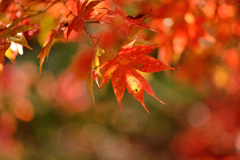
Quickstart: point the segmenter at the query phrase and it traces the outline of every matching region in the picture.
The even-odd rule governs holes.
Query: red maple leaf
[[[42,70],[42,66],[44,62],[46,57],[48,58],[49,54],[50,51],[53,43],[53,40],[56,39],[60,40],[64,42],[65,41],[64,36],[64,31],[63,29],[65,22],[62,22],[59,26],[57,30],[53,29],[51,29],[52,32],[48,35],[44,42],[43,48],[42,49],[40,53],[37,58],[40,58],[40,65],[39,67],[41,73]]]
[[[121,16],[129,26],[132,24],[141,28],[144,28],[152,30],[147,24],[143,22],[147,16],[151,13],[152,10],[151,9],[148,13],[142,14],[140,14],[134,17],[130,15],[128,15],[123,11],[119,8],[121,7],[118,7],[113,11],[106,8],[103,8],[108,10],[108,12],[107,13],[109,17],[117,15]]]
[[[149,112],[145,105],[144,100],[144,95],[143,91],[147,92],[150,95],[155,98],[160,102],[164,104],[165,103],[157,98],[152,89],[149,83],[136,71],[133,68],[140,70],[140,71],[152,73],[168,69],[176,70],[176,69],[165,65],[160,61],[152,57],[145,55],[154,49],[162,45],[143,45],[132,47],[135,41],[134,41],[122,47],[117,54],[116,58],[105,62],[100,66],[100,69],[105,68],[103,75],[103,78],[101,83],[100,88],[107,82],[112,78],[112,84],[114,92],[121,110],[122,110],[121,103],[122,98],[125,90],[125,86],[130,94],[137,100],[141,103],[147,112]]]
[[[1,1],[0,4],[0,13],[2,13],[6,12],[6,11],[11,4],[13,0],[9,0],[7,1]]]
[[[97,15],[100,14],[95,10],[92,8],[96,6],[96,5],[103,1],[104,0],[92,1],[87,5],[88,1],[89,0],[85,0],[83,4],[81,5],[79,1],[79,0],[77,2],[77,8],[78,14],[70,23],[68,27],[67,37],[69,36],[72,30],[75,30],[81,37],[81,33],[84,27],[84,20],[89,20],[93,18]]]

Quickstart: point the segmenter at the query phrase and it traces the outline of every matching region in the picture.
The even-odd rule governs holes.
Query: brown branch
[[[36,16],[47,11],[48,10],[57,3],[63,0],[57,0],[55,1],[47,7],[46,6],[43,10],[37,11],[35,11],[36,13],[22,18],[22,20],[25,19]],[[28,9],[28,11],[29,11],[29,10]]]

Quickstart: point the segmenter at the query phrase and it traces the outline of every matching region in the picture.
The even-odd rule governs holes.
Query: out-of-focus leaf
[[[151,13],[151,9],[148,13],[142,14],[140,14],[134,17],[130,15],[128,15],[123,11],[119,8],[121,7],[116,7],[114,11],[112,11],[108,9],[107,8],[108,12],[107,13],[109,17],[113,16],[118,15],[122,17],[129,26],[132,24],[141,28],[142,28],[153,30],[144,22],[143,22],[147,16]]]
[[[25,37],[21,35],[18,35],[18,33],[25,32],[34,29],[38,28],[36,27],[34,27],[25,25],[21,25],[17,26],[18,24],[21,20],[21,18],[17,19],[18,20],[13,21],[9,27],[3,29],[0,33],[0,63],[2,64],[4,62],[5,58],[4,59],[6,50],[7,51],[11,44],[11,42],[14,42],[24,46],[31,50],[33,49],[29,46],[27,41]],[[12,60],[14,60],[13,58]]]
[[[5,12],[7,9],[11,4],[13,0],[2,0],[0,4],[0,13],[3,12]]]

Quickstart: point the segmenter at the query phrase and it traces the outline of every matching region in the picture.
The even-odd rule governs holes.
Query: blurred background
[[[148,54],[160,60],[165,64],[175,67],[177,71],[164,71],[152,74],[141,73],[151,85],[157,97],[167,104],[164,105],[145,93],[145,102],[150,114],[145,111],[141,104],[128,93],[126,91],[122,101],[123,112],[119,107],[110,82],[106,84],[99,91],[98,86],[94,84],[95,105],[93,105],[92,98],[87,86],[86,78],[91,64],[93,46],[85,31],[81,38],[73,31],[66,43],[56,41],[51,50],[48,61],[44,63],[42,73],[39,72],[39,59],[36,58],[40,52],[45,38],[51,31],[59,25],[59,17],[66,15],[64,5],[60,2],[43,14],[27,20],[26,24],[40,26],[40,29],[25,33],[32,51],[24,48],[24,55],[13,56],[16,49],[10,49],[0,76],[0,160],[7,160],[136,160],[235,160],[240,159],[240,67],[239,62],[240,38],[240,2],[236,0],[108,0],[99,4],[96,8],[106,7],[112,11],[118,6],[129,15],[135,16],[153,10],[144,21],[155,31],[135,28],[131,30],[124,20],[119,16],[109,17],[105,16],[101,20],[102,24],[94,23],[85,23],[85,26],[91,35],[95,37],[102,35],[102,39],[116,56],[121,44],[137,38],[136,45],[166,43]],[[36,10],[46,5],[46,1],[39,1],[38,5],[31,4],[29,0],[21,0],[12,2],[5,11],[1,13],[2,17],[17,15],[17,11],[22,11],[22,6],[28,6]],[[99,59],[101,63],[112,58],[110,54],[104,45],[98,44],[104,52]],[[74,12],[76,1],[70,0],[66,3]],[[107,23],[115,24],[117,28]],[[122,32],[127,33],[127,38]],[[106,12],[98,8],[100,12]],[[58,13],[59,8],[63,10]]]

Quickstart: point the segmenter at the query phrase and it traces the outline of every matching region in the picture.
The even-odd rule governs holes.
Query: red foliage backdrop
[[[240,0],[145,0],[141,1],[129,0],[36,0],[1,0],[0,5],[0,138],[0,158],[17,159],[33,159],[42,156],[58,158],[63,157],[77,159],[175,159],[181,160],[192,159],[219,159],[223,160],[240,159],[240,51]],[[145,98],[144,102],[143,90],[161,102],[167,102],[166,106],[149,97]],[[141,103],[136,103],[130,95],[124,94],[125,86],[130,94]],[[49,154],[45,146],[52,141]],[[37,57],[41,61],[37,65],[33,57]],[[107,82],[112,78],[113,92],[111,88],[107,88],[112,84]],[[142,104],[149,114],[140,108]],[[118,98],[113,100],[113,94]],[[65,151],[65,156],[59,153]],[[116,108],[118,104],[122,110]],[[163,72],[151,74],[159,71]],[[59,148],[59,152],[54,151]]]

